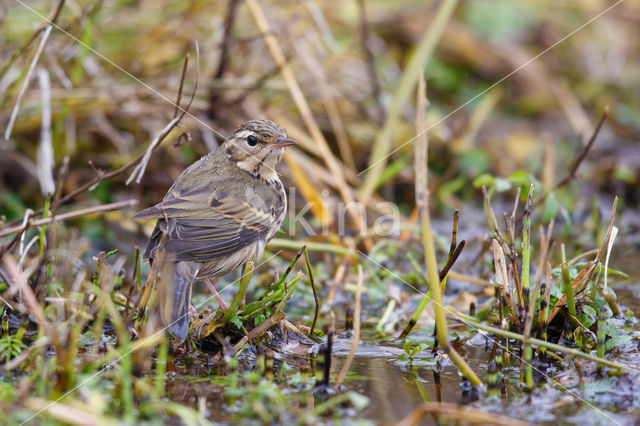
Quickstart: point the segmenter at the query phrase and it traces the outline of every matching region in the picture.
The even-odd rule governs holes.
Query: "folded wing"
[[[232,196],[224,191],[211,191],[205,188],[197,188],[186,191],[173,191],[167,194],[162,203],[137,213],[133,218],[140,219],[158,218],[158,222],[152,234],[144,256],[154,258],[156,250],[163,240],[162,235],[166,233],[164,247],[175,260],[199,261],[203,262],[229,255],[259,240],[265,240],[276,220],[263,203],[255,199],[252,203]]]

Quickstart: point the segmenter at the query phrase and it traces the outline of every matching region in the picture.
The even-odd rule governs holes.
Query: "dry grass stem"
[[[353,334],[351,347],[343,365],[340,371],[336,382],[336,386],[341,386],[345,379],[356,352],[357,347],[359,344],[360,336],[361,314],[361,302],[362,288],[364,279],[362,265],[358,264],[358,278],[355,299],[355,303],[353,327]]]
[[[495,238],[492,241],[492,246],[494,262],[495,274],[494,278],[496,283],[500,289],[502,295],[509,310],[513,323],[520,327],[520,323],[519,318],[516,312],[512,294],[509,284],[509,276],[507,272],[505,255],[500,245]]]
[[[48,25],[44,31],[41,38],[40,43],[32,60],[23,81],[23,83],[18,94],[13,108],[11,113],[9,122],[5,130],[4,137],[5,140],[9,141],[11,136],[12,131],[20,108],[20,104],[23,97],[29,84],[39,58],[44,48],[54,26]]]
[[[15,233],[22,232],[31,227],[36,227],[50,224],[54,222],[63,221],[84,216],[102,213],[110,211],[134,207],[138,204],[138,200],[131,199],[78,210],[57,215],[52,217],[28,221],[25,225],[0,229],[0,238]]]
[[[391,147],[394,130],[398,125],[401,111],[409,99],[423,71],[424,64],[431,58],[437,43],[457,3],[457,0],[443,0],[438,9],[434,20],[415,48],[403,73],[390,105],[383,128],[377,133],[371,153],[366,176],[360,191],[360,200],[364,205],[372,195],[385,165]]]
[[[397,426],[411,426],[424,423],[423,418],[425,414],[432,413],[440,414],[439,419],[464,424],[479,424],[509,426],[526,426],[532,424],[509,417],[487,412],[481,411],[469,407],[451,403],[439,402],[424,402],[419,405],[407,416],[394,425]]]
[[[266,17],[258,1],[254,0],[247,0],[247,4],[260,30],[265,35],[265,41],[274,61],[279,68],[290,92],[311,135],[316,142],[323,159],[329,170],[336,178],[336,182],[341,196],[346,204],[351,204],[354,200],[352,194],[348,187],[342,171],[317,123],[293,72],[288,64],[282,49],[271,29]],[[360,229],[363,219],[358,209],[350,209],[349,211],[353,217],[356,227]]]

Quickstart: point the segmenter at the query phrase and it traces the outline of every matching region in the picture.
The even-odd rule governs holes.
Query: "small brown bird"
[[[286,137],[285,129],[268,120],[251,120],[241,124],[225,143],[187,168],[176,180],[161,203],[137,213],[133,217],[137,219],[157,218],[157,223],[143,255],[152,262],[161,246],[165,251],[165,260],[173,263],[173,292],[159,292],[160,317],[172,334],[181,339],[186,337],[189,325],[188,318],[192,284],[195,279],[207,279],[221,276],[250,261],[261,257],[266,244],[275,234],[282,224],[286,210],[286,194],[275,168],[283,156],[284,148],[297,143]]]

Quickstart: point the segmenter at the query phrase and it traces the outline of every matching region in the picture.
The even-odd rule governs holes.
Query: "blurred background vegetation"
[[[545,140],[553,145],[556,180],[562,176],[574,152],[586,141],[606,105],[610,115],[590,156],[580,172],[581,181],[594,185],[592,190],[619,193],[625,202],[637,206],[639,178],[640,80],[638,51],[640,3],[631,1],[620,4],[515,73],[511,73],[612,5],[603,1],[568,2],[485,0],[459,3],[444,30],[433,54],[423,65],[428,86],[431,150],[430,167],[439,202],[451,209],[479,196],[472,181],[486,172],[505,179],[518,170],[541,178]],[[65,32],[54,30],[37,65],[50,73],[53,143],[56,168],[69,156],[70,172],[62,194],[67,193],[97,173],[87,164],[90,160],[97,169],[110,171],[132,160],[170,120],[184,58],[196,39],[201,46],[200,85],[190,114],[170,139],[182,146],[166,143],[153,157],[141,185],[124,186],[122,177],[102,182],[96,188],[77,197],[74,201],[97,204],[141,195],[142,206],[155,203],[185,166],[210,150],[244,118],[268,117],[288,128],[289,134],[303,142],[290,159],[303,167],[313,187],[335,189],[321,157],[245,3],[233,1],[78,1],[67,3],[56,20]],[[431,26],[438,3],[418,1],[321,2],[317,1],[263,2],[271,26],[307,98],[315,118],[336,157],[343,163],[350,187],[358,189],[377,133],[382,127],[412,49]],[[0,212],[10,221],[23,216],[25,209],[42,207],[35,162],[40,130],[42,96],[35,77],[24,95],[11,141],[2,140]],[[44,21],[33,12],[51,17],[52,2],[27,2],[30,9],[10,0],[0,8],[3,75],[0,85],[1,122],[6,124],[38,40],[11,64],[7,61]],[[379,184],[380,197],[398,203],[407,215],[413,206],[411,154],[415,112],[411,101],[400,110],[400,119],[392,135],[394,152]],[[102,227],[84,223],[86,235],[112,239],[106,245],[122,240],[113,236],[135,226],[127,220],[111,224],[111,232],[99,234]],[[282,175],[295,185],[296,177],[285,164]],[[186,94],[192,90],[194,75],[192,69],[185,82]],[[189,134],[189,142],[179,136],[182,132]]]
[[[449,235],[451,210],[461,209],[461,234],[477,246],[465,250],[461,269],[484,279],[491,273],[485,250],[487,230],[479,186],[487,185],[500,211],[509,210],[516,186],[524,197],[532,181],[536,186],[537,223],[556,218],[559,230],[577,246],[599,246],[614,195],[619,195],[618,221],[627,259],[636,259],[640,244],[640,2],[519,0],[418,1],[361,0],[335,1],[108,0],[28,1],[6,0],[0,4],[0,129],[4,135],[15,109],[18,115],[8,138],[0,136],[0,213],[4,226],[18,225],[29,209],[36,211],[46,205],[47,176],[52,169],[59,197],[70,194],[100,174],[115,171],[140,155],[173,118],[185,55],[190,55],[181,104],[183,108],[198,81],[194,100],[185,118],[153,153],[141,182],[126,185],[129,170],[75,195],[56,208],[57,213],[132,199],[139,200],[138,209],[157,203],[185,167],[220,144],[245,119],[268,118],[283,126],[300,145],[290,150],[279,169],[286,186],[298,189],[290,202],[300,210],[308,200],[317,204],[304,214],[317,232],[326,224],[332,232],[315,236],[300,226],[277,236],[295,241],[326,242],[349,249],[361,248],[388,268],[398,268],[411,284],[421,283],[398,246],[421,258],[414,189],[415,83],[409,72],[418,55],[416,47],[433,39],[433,49],[416,63],[427,82],[430,204],[436,216],[447,219],[434,225],[440,235]],[[55,240],[48,240],[56,254],[79,260],[92,272],[98,251],[121,251],[108,269],[121,279],[131,260],[134,245],[143,245],[152,225],[131,220],[132,210],[119,210],[77,218],[56,226]],[[369,228],[382,212],[375,204],[381,200],[396,203],[402,215],[401,234],[391,239],[360,239],[355,226],[338,236],[336,212],[319,205],[364,198]],[[378,311],[411,291],[370,265],[367,299]],[[350,261],[323,253],[314,259],[314,273],[334,302],[331,282]],[[306,113],[264,39],[274,36],[310,108]],[[606,108],[609,116],[570,185],[556,186],[567,175],[578,153],[583,150]],[[47,20],[54,16],[56,23],[30,75]],[[42,153],[47,111],[50,104],[51,159]],[[307,315],[313,302],[306,286],[297,302],[300,315]],[[271,30],[266,34],[256,17],[256,5],[264,14]],[[376,164],[376,149],[391,153],[385,161]],[[635,262],[627,261],[633,275],[640,275]],[[396,102],[406,86],[411,95]],[[439,241],[439,251],[446,251],[448,241]],[[197,64],[194,41],[199,44],[200,60]],[[416,307],[403,307],[403,318]],[[13,236],[0,239],[6,246]],[[267,273],[257,280],[268,283]],[[353,284],[355,275],[345,272]],[[389,146],[384,148],[387,129]]]

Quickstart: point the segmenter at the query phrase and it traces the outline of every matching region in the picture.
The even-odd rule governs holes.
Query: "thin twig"
[[[495,275],[495,281],[502,293],[504,299],[509,309],[513,323],[520,327],[520,323],[519,318],[516,312],[512,294],[509,284],[505,257],[502,248],[495,238],[492,241]]]
[[[352,342],[348,355],[341,369],[336,382],[336,386],[338,387],[343,383],[355,355],[356,350],[359,343],[361,316],[361,302],[362,288],[364,279],[363,274],[362,265],[358,263],[358,279],[355,298],[354,323]]]
[[[18,93],[14,107],[11,113],[10,119],[4,134],[4,139],[8,141],[10,138],[19,110],[21,101],[25,93],[36,65],[40,56],[51,33],[53,26],[48,25],[41,38],[40,43],[32,60],[26,74],[22,85]]]
[[[360,12],[360,37],[370,82],[372,93],[375,103],[376,109],[375,120],[378,127],[381,127],[385,119],[385,110],[382,103],[381,92],[381,86],[377,76],[376,71],[374,56],[371,46],[370,39],[370,34],[367,19],[365,3],[365,0],[358,0],[358,4]]]
[[[315,308],[313,321],[311,327],[309,334],[313,335],[315,328],[319,312],[319,300],[316,289],[315,283],[311,266],[308,253],[306,246],[304,246],[303,249],[310,282],[312,288],[315,304]]]
[[[436,414],[441,413],[448,423],[457,424],[456,421],[462,424],[480,424],[510,426],[527,426],[531,423],[493,413],[484,412],[467,406],[444,402],[432,402],[426,401],[418,405],[412,412],[395,424],[395,426],[411,426],[423,423],[422,417],[428,413]]]
[[[229,0],[227,11],[224,21],[224,25],[223,38],[220,47],[220,53],[218,67],[214,75],[214,79],[221,79],[224,75],[228,62],[228,54],[232,37],[232,31],[238,4],[238,0]]]
[[[88,215],[101,213],[114,210],[117,210],[129,207],[137,206],[138,200],[134,199],[122,201],[112,203],[78,210],[61,214],[56,216],[30,221],[22,226],[18,226],[2,229],[0,231],[0,238],[14,233],[21,232],[29,228],[47,225],[55,221],[62,221]]]
[[[135,177],[136,183],[140,183],[150,159],[152,153],[155,149],[165,138],[183,119],[192,105],[198,85],[199,75],[199,67],[200,61],[199,46],[196,40],[195,43],[196,57],[195,84],[189,102],[179,115],[177,115],[182,94],[183,83],[186,77],[187,67],[190,55],[186,55],[183,68],[179,90],[177,97],[176,106],[174,117],[170,122],[156,137],[149,146],[147,150],[144,154],[139,164],[138,163],[130,175],[126,182],[127,186],[131,183]]]
[[[588,142],[581,152],[575,157],[570,170],[568,174],[556,184],[555,188],[559,188],[566,185],[574,178],[577,171],[579,167],[584,160],[588,154],[594,143],[605,121],[608,116],[609,108],[605,107],[601,117],[593,133]]]
[[[510,249],[503,237],[500,230],[495,213],[490,200],[485,186],[483,185],[481,188],[487,210],[489,217],[491,226],[496,238],[502,247],[503,251],[507,254],[507,256],[511,257]]]
[[[439,278],[441,282],[449,274],[450,268],[454,265],[461,253],[465,245],[466,241],[462,240],[455,248],[448,259],[445,265],[439,273]]]
[[[183,89],[185,79],[189,61],[190,55],[187,53],[184,60],[183,65],[178,92],[177,99],[175,103],[175,106],[173,118],[177,118],[180,111],[180,106]]]
[[[275,312],[261,323],[250,331],[247,335],[243,336],[234,346],[234,353],[241,349],[241,347],[249,341],[258,337],[264,333],[268,329],[272,326],[285,319],[287,315],[281,310],[276,312]]]
[[[65,0],[60,0],[56,7],[52,16],[46,23],[40,27],[32,34],[30,38],[25,41],[12,55],[0,69],[0,79],[2,78],[7,70],[15,61],[31,44],[40,34],[53,24],[55,24],[62,9],[65,2]]]
[[[264,34],[265,42],[275,63],[279,66],[290,93],[308,129],[316,143],[324,161],[330,172],[336,179],[338,189],[344,202],[348,205],[354,201],[353,196],[345,180],[344,174],[338,162],[332,152],[313,115],[312,111],[308,103],[293,71],[287,62],[281,46],[272,31],[262,8],[257,0],[247,0],[246,3],[259,28]],[[357,229],[361,229],[363,218],[360,209],[348,209],[354,221]]]
[[[130,162],[115,170],[107,173],[100,172],[92,179],[56,201],[52,201],[51,208],[52,212],[59,206],[66,203],[80,194],[93,187],[104,180],[110,179],[119,175],[138,165],[144,158],[150,156],[149,148]],[[163,141],[172,128],[178,125],[187,113],[193,102],[198,85],[199,75],[198,71],[200,62],[199,49],[197,42],[195,44],[197,56],[195,85],[188,105],[182,110],[182,114],[171,121],[172,127],[167,126],[156,139],[158,140],[153,147],[154,151]],[[42,213],[43,208],[33,212],[31,216],[36,216]],[[9,225],[15,225],[15,221]],[[0,236],[2,236],[2,231],[0,231]]]

